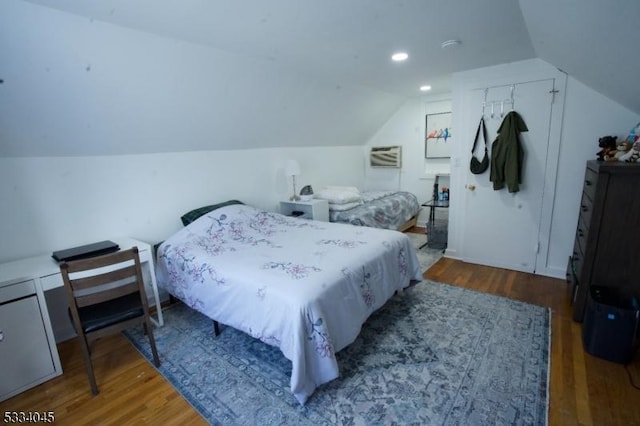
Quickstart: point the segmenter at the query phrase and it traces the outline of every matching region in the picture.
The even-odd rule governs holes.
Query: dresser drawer
[[[583,193],[587,195],[591,201],[595,196],[597,183],[598,179],[598,173],[597,173],[589,168],[587,168],[585,174],[583,189]]]
[[[589,226],[591,222],[591,217],[593,209],[593,203],[591,198],[584,192],[580,204],[580,211],[579,218],[581,218],[586,226]]]
[[[570,258],[572,262],[572,268],[575,272],[576,278],[579,282],[582,277],[582,266],[584,257],[584,253],[583,249],[580,244],[578,237],[576,235],[573,252]]]
[[[589,226],[583,221],[583,217],[580,215],[576,232],[576,239],[579,243],[582,252],[586,251],[587,243],[587,239],[589,231]]]
[[[571,304],[573,304],[576,296],[579,284],[579,281],[577,277],[577,272],[575,268],[575,262],[573,257],[569,257],[566,274],[566,279],[568,286],[567,285],[568,296]]]

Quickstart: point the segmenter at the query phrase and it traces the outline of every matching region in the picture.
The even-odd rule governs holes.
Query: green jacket
[[[491,164],[490,181],[492,181],[494,190],[501,190],[506,184],[510,193],[518,192],[521,181],[521,173],[524,157],[524,151],[519,140],[519,132],[528,131],[527,127],[520,115],[514,111],[510,111],[504,119],[498,130],[498,135],[492,144],[491,155]]]

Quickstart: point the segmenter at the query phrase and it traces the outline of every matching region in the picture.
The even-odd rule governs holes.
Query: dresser
[[[591,285],[614,287],[640,296],[640,221],[640,163],[604,162],[593,160],[587,162],[573,252],[569,259],[567,270],[567,281],[573,308],[573,320],[582,322]]]

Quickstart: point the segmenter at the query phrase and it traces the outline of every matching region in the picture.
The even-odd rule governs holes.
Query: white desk
[[[62,370],[44,292],[64,286],[58,263],[49,255],[42,255],[6,263],[0,265],[0,353],[2,360],[17,363],[16,368],[11,365],[2,367],[17,373],[1,380],[0,387],[0,401],[5,399],[61,374]],[[147,243],[130,238],[112,239],[122,249],[138,246],[140,260],[143,267],[143,277],[151,305],[155,305],[157,314],[150,319],[159,327],[164,323],[156,279],[152,247]],[[36,356],[43,353],[50,354],[50,357]],[[29,376],[25,375],[23,371],[29,371]]]
[[[65,286],[64,285],[60,272],[58,263],[49,255],[35,256],[37,257],[28,258],[2,264],[0,264],[0,288],[5,282],[14,281],[12,282],[34,279],[43,291],[47,291],[56,288]],[[142,266],[148,265],[149,269],[149,282],[145,282],[147,291],[149,296],[153,295],[153,299],[150,304],[156,306],[156,316],[151,318],[154,323],[158,326],[163,326],[163,319],[155,272],[152,248],[150,244],[130,238],[118,238],[111,240],[119,245],[120,249],[125,250],[137,245],[139,252],[139,256]]]

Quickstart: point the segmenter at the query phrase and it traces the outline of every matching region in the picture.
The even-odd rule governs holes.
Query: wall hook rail
[[[484,99],[482,103],[482,117],[484,118],[485,113],[485,109],[487,102],[488,88],[485,88],[484,91]]]
[[[513,84],[508,87],[510,87],[510,94],[509,98],[500,100],[493,100],[487,101],[488,93],[491,88],[487,87],[483,89],[484,93],[484,98],[482,104],[482,116],[484,118],[486,109],[490,107],[490,118],[496,118],[497,112],[496,107],[499,103],[500,109],[499,115],[502,119],[505,115],[505,103],[513,112],[515,103],[514,96],[515,84]],[[497,86],[500,87],[507,87],[505,86]]]

